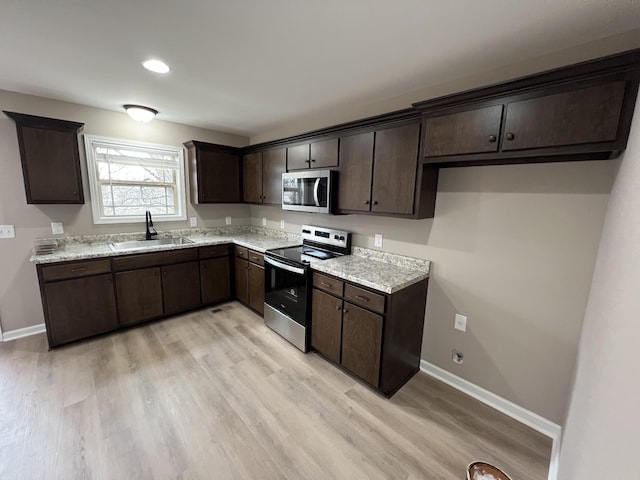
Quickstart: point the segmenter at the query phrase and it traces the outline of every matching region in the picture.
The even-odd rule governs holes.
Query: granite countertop
[[[362,248],[354,247],[351,255],[313,263],[311,266],[313,270],[331,275],[349,281],[389,294],[393,293],[429,277],[430,273],[430,261],[386,253]]]
[[[55,238],[61,246],[55,253],[44,255],[33,255],[29,260],[35,264],[47,264],[60,262],[105,257],[128,255],[173,250],[219,244],[232,243],[264,253],[266,250],[300,245],[301,241],[298,235],[252,226],[243,227],[194,229],[160,232],[158,238],[177,236],[183,236],[193,241],[192,244],[162,245],[141,249],[114,252],[108,247],[108,243],[142,239],[141,233],[99,235]],[[429,277],[431,261],[353,246],[351,255],[344,256],[311,264],[312,269],[389,294],[395,292]]]
[[[108,247],[108,243],[137,239],[141,239],[139,234],[133,238],[131,235],[92,237],[85,242],[86,237],[71,237],[62,239],[63,243],[60,249],[51,254],[43,255],[33,255],[29,260],[35,264],[45,264],[68,261],[105,257],[128,255],[191,248],[209,245],[232,243],[250,248],[263,253],[268,249],[287,247],[301,244],[299,240],[285,237],[272,236],[264,233],[242,232],[209,232],[201,229],[191,232],[173,232],[175,235],[160,234],[159,237],[174,236],[184,236],[193,241],[192,244],[170,245],[162,245],[141,249],[114,252]]]

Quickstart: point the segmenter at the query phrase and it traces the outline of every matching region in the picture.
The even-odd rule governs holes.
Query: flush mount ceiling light
[[[145,123],[150,121],[157,115],[158,111],[154,109],[147,107],[138,105],[128,104],[123,106],[130,117],[138,122]]]
[[[170,70],[169,66],[165,63],[160,60],[156,59],[151,59],[141,62],[144,68],[155,73],[165,74],[169,72]]]

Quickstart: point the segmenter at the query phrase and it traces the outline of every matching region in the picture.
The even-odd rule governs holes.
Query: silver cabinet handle
[[[314,197],[315,205],[319,207],[320,206],[319,197],[319,192],[320,178],[316,178],[314,185]]]
[[[367,297],[360,295],[355,295],[355,298],[362,300],[367,302],[371,300]]]

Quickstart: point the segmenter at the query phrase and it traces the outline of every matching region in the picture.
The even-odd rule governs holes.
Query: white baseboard
[[[2,341],[9,341],[29,336],[46,332],[46,328],[44,323],[40,324],[5,332],[3,332],[2,337]]]
[[[541,416],[451,373],[422,359],[419,366],[422,372],[447,384],[518,421],[551,438],[553,442],[549,469],[548,480],[557,480],[557,474],[562,430],[561,426]]]

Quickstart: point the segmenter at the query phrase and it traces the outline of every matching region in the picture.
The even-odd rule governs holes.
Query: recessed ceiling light
[[[163,74],[167,73],[171,70],[168,65],[160,60],[155,59],[152,59],[142,62],[143,67],[150,71]]]
[[[147,107],[138,105],[126,104],[128,105],[123,105],[123,107],[131,118],[139,122],[144,123],[151,121],[157,114],[158,112],[157,110]]]

